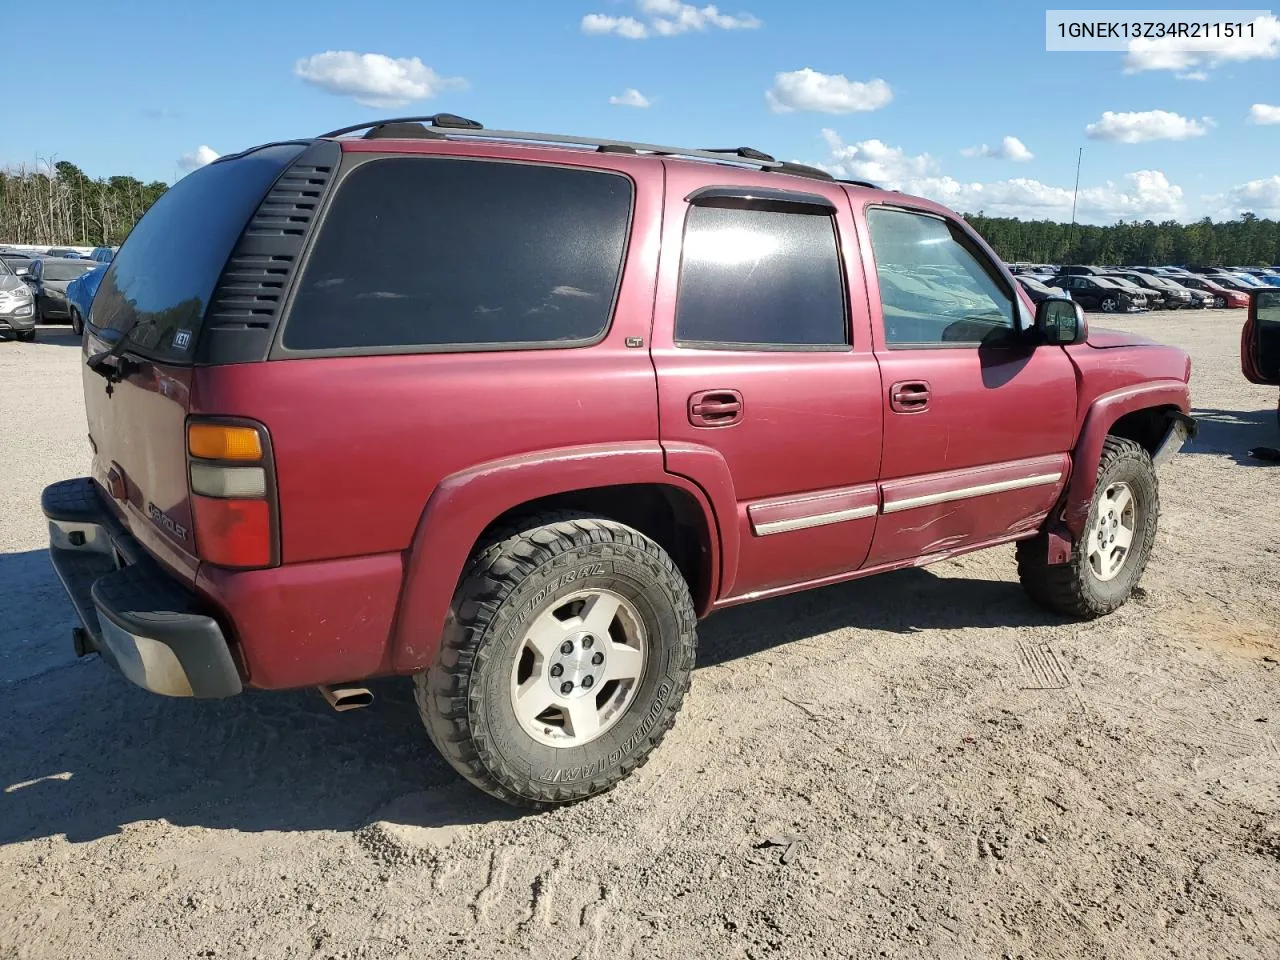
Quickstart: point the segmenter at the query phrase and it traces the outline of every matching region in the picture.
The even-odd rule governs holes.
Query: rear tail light
[[[197,550],[201,559],[219,566],[248,569],[272,566],[279,561],[278,513],[275,497],[274,472],[268,434],[262,425],[240,421],[193,421],[188,422],[187,441],[190,489]]]

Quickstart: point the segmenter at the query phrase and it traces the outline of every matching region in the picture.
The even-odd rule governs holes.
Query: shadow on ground
[[[465,785],[429,744],[418,717],[408,679],[373,682],[374,706],[339,716],[315,692],[249,693],[228,700],[200,702],[154,696],[130,685],[95,657],[0,685],[0,843],[64,834],[74,842],[112,835],[124,824],[159,818],[177,824],[250,831],[358,828],[396,798],[414,797],[413,804],[389,807],[422,826],[437,827],[501,819],[517,813]],[[1058,622],[1029,603],[1016,583],[939,577],[923,570],[908,570],[725,611],[701,626],[700,666],[711,666],[850,625],[896,633],[977,626],[1040,625]]]
[[[1193,409],[1190,414],[1198,421],[1197,437],[1183,448],[1183,453],[1228,455],[1239,464],[1250,466],[1271,466],[1274,462],[1250,457],[1249,451],[1256,448],[1280,446],[1280,431],[1277,427],[1277,414],[1275,410],[1255,411],[1233,411],[1214,409]]]

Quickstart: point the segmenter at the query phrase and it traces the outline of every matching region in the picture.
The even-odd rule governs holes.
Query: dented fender
[[[714,510],[699,485],[665,471],[662,448],[655,442],[638,442],[570,447],[498,459],[448,476],[434,489],[422,512],[406,555],[404,580],[393,636],[390,666],[396,674],[412,673],[426,668],[435,658],[457,584],[476,541],[495,519],[522,504],[557,494],[627,484],[652,484],[673,487],[692,495],[702,509],[709,532],[710,594],[714,599],[719,588],[719,532]]]
[[[1152,381],[1123,388],[1101,395],[1090,405],[1072,453],[1072,473],[1065,489],[1060,513],[1061,529],[1050,533],[1050,563],[1064,562],[1069,556],[1071,544],[1082,535],[1096,487],[1097,468],[1108,432],[1121,417],[1136,411],[1153,408],[1167,408],[1189,421],[1190,395],[1188,384],[1180,380],[1167,379]]]

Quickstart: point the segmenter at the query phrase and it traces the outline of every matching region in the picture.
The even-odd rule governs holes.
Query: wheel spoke
[[[565,625],[554,616],[553,609],[548,609],[535,620],[528,630],[526,637],[526,644],[533,647],[536,652],[543,658],[550,657],[564,639],[567,631]]]
[[[642,671],[644,658],[642,653],[639,649],[625,645],[613,643],[609,648],[607,664],[607,678],[614,680],[631,679],[639,677]]]
[[[531,678],[516,691],[516,709],[522,719],[531,723],[545,710],[555,702],[555,694],[542,677],[535,673]]]
[[[1122,514],[1132,503],[1133,498],[1130,490],[1128,486],[1122,486],[1116,489],[1111,501],[1113,508],[1117,514]]]
[[[585,738],[593,736],[598,732],[600,724],[599,714],[594,696],[581,696],[562,704],[567,732],[575,738]]]
[[[1118,548],[1122,548],[1127,552],[1133,540],[1133,531],[1121,524],[1116,530],[1114,535],[1115,539],[1113,547]]]
[[[612,594],[599,593],[592,596],[587,600],[581,615],[583,629],[600,638],[608,638],[610,631],[610,627],[617,614],[622,599]]]

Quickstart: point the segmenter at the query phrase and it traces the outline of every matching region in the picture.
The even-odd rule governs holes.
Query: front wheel
[[[30,329],[32,330],[17,332],[15,335],[17,340],[24,342],[34,342],[36,339],[36,329]]]
[[[70,312],[70,321],[73,334],[79,336],[83,334],[84,327],[82,319],[77,309],[72,308]]]
[[[1095,493],[1082,538],[1075,544],[1068,563],[1050,566],[1046,561],[1048,549],[1046,534],[1018,543],[1017,553],[1019,577],[1031,599],[1057,612],[1075,617],[1092,618],[1110,613],[1128,601],[1148,561],[1156,533],[1159,511],[1158,480],[1149,454],[1134,441],[1107,436],[1100,461]]]
[[[687,584],[666,552],[647,536],[620,523],[575,513],[539,514],[480,547],[458,589],[435,664],[415,678],[416,700],[426,729],[435,746],[459,773],[483,790],[513,805],[543,808],[604,793],[646,761],[674,721],[689,684],[695,656],[696,618]]]
[[[1101,302],[1100,307],[1103,312],[1111,313],[1116,311],[1118,308],[1118,301],[1114,298],[1109,297],[1103,299]]]

